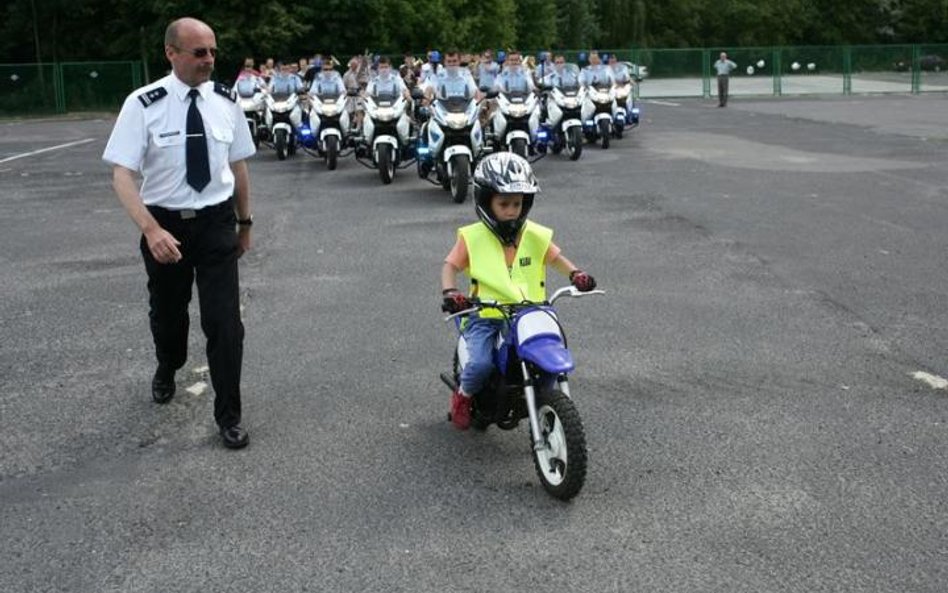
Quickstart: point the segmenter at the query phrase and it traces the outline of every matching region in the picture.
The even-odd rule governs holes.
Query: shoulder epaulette
[[[235,91],[231,88],[219,82],[215,82],[214,87],[214,91],[219,94],[227,98],[232,102],[236,102],[237,99]]]
[[[156,88],[138,95],[138,99],[142,104],[146,108],[165,97],[169,92],[163,87],[158,87]]]

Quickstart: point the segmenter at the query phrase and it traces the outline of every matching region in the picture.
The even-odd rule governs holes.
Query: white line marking
[[[25,153],[18,154],[13,156],[2,159],[0,159],[0,164],[19,159],[63,148],[84,144],[96,140],[93,138],[88,138],[86,139],[80,140],[63,144],[45,148]]]
[[[679,106],[682,104],[673,102],[668,101],[656,100],[648,100],[649,103],[662,105],[673,106]]]
[[[209,366],[206,365],[193,368],[192,372],[196,374],[201,374],[205,373],[209,371]]]
[[[207,383],[200,381],[195,383],[185,390],[195,396],[199,396],[203,394],[207,388]]]
[[[938,376],[921,371],[917,371],[912,376],[916,379],[924,382],[934,389],[944,389],[948,388],[948,380]]]

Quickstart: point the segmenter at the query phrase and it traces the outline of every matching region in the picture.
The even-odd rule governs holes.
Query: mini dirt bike
[[[575,367],[553,305],[562,296],[579,297],[605,293],[601,290],[582,292],[571,286],[558,289],[546,303],[500,304],[486,301],[476,302],[472,308],[447,316],[445,321],[454,319],[460,335],[463,326],[462,318],[483,309],[497,310],[503,314],[508,327],[494,349],[494,372],[486,388],[474,396],[472,403],[472,426],[483,431],[492,423],[504,430],[513,430],[522,419],[528,417],[535,469],[545,490],[557,499],[568,500],[578,494],[585,480],[587,457],[584,428],[571,398],[567,376]],[[459,337],[454,357],[453,373],[441,373],[441,380],[453,390],[457,389],[461,372],[468,360],[468,350],[462,333]]]

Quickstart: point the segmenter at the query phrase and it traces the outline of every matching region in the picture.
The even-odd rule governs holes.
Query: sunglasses
[[[174,46],[177,51],[183,53],[187,53],[191,54],[194,58],[205,58],[209,53],[212,57],[216,57],[219,48],[213,47],[204,47],[192,49],[186,49]]]

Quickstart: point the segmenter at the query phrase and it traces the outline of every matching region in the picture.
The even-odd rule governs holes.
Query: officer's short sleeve
[[[134,171],[140,171],[148,143],[144,120],[143,106],[136,96],[131,95],[125,101],[119,114],[104,152],[101,158],[106,162],[113,165],[119,165]]]
[[[233,121],[235,122],[234,141],[231,146],[228,158],[228,162],[236,162],[247,158],[253,155],[256,151],[250,131],[245,119],[245,114],[238,103],[230,103],[233,114]]]

